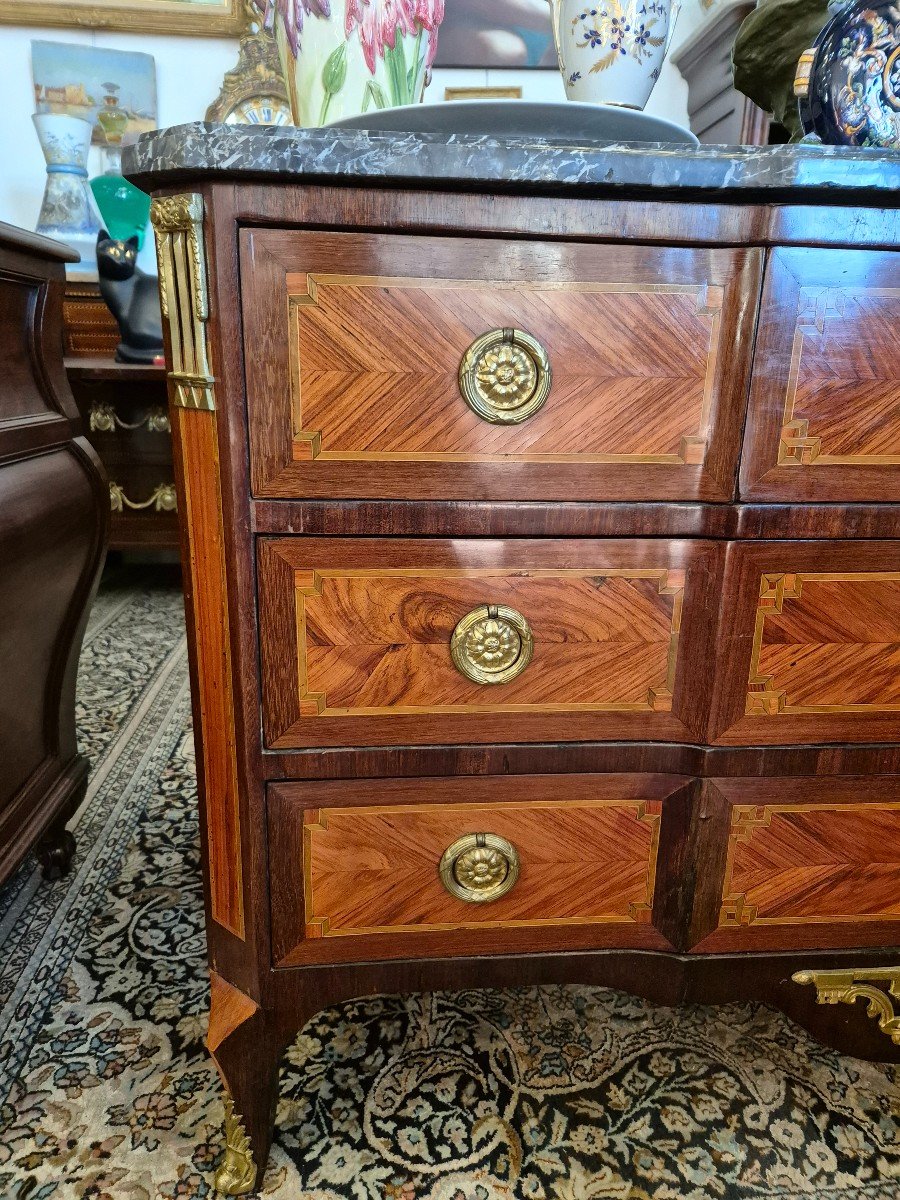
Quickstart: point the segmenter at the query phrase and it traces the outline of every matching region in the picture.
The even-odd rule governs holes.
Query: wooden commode
[[[889,996],[900,987],[900,220],[887,198],[900,182],[900,163],[879,151],[576,148],[550,143],[189,126],[145,137],[125,160],[132,179],[153,191],[188,597],[212,983],[209,1045],[227,1089],[226,1151],[216,1182],[224,1194],[247,1194],[260,1182],[271,1143],[280,1056],[309,1017],[325,1006],[366,993],[558,981],[608,984],[666,1004],[758,1000],[777,1005],[829,1044],[856,1055],[898,1061],[900,1034]]]

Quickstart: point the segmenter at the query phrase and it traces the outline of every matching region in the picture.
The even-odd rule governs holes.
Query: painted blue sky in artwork
[[[152,126],[156,122],[157,104],[155,60],[152,55],[65,43],[36,40],[32,43],[32,67],[37,111],[47,111],[52,108],[47,99],[47,89],[82,86],[91,103],[89,112],[79,113],[93,122],[106,94],[117,94],[120,108]]]

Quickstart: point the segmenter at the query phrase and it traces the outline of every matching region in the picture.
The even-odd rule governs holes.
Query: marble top
[[[900,152],[820,146],[728,147],[638,143],[594,146],[573,141],[491,136],[372,133],[346,130],[223,125],[196,122],[146,134],[123,153],[123,172],[146,190],[214,174],[231,178],[311,180],[377,183],[533,192],[608,195],[642,193],[717,193],[736,199],[803,202],[837,200],[835,193],[852,193],[852,202],[885,205],[885,191],[900,188]]]

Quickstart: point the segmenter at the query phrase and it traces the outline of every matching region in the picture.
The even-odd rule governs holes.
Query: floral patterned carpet
[[[754,1006],[671,1011],[598,988],[549,988],[371,999],[320,1014],[292,1049],[285,1064],[277,1136],[263,1194],[283,1200],[767,1200],[886,1200],[900,1197],[897,1072],[839,1057],[819,1046],[779,1015]],[[28,861],[0,894],[0,1196],[4,1200],[168,1200],[210,1196],[210,1173],[220,1151],[222,1110],[218,1081],[202,1046],[207,997],[186,663],[180,594],[150,577],[121,574],[101,591],[88,634],[79,685],[79,718],[84,747],[94,764],[90,795],[77,823],[78,857],[69,879],[47,885]]]

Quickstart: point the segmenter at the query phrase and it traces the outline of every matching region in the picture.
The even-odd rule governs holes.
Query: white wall
[[[33,109],[30,44],[32,39],[76,42],[151,53],[156,59],[160,126],[166,126],[201,119],[220,89],[223,75],[237,60],[237,41],[216,38],[200,39],[61,29],[29,28],[1,25],[0,30],[0,219],[32,230],[37,221],[45,181],[44,162],[31,121]],[[463,71],[437,70],[428,99],[443,100],[445,86],[522,85],[525,99],[563,99],[562,79],[556,71]],[[682,123],[687,124],[686,86],[675,68],[668,62],[646,110]],[[680,45],[708,15],[697,0],[686,0],[672,46]],[[91,174],[101,169],[97,149],[92,150]]]

